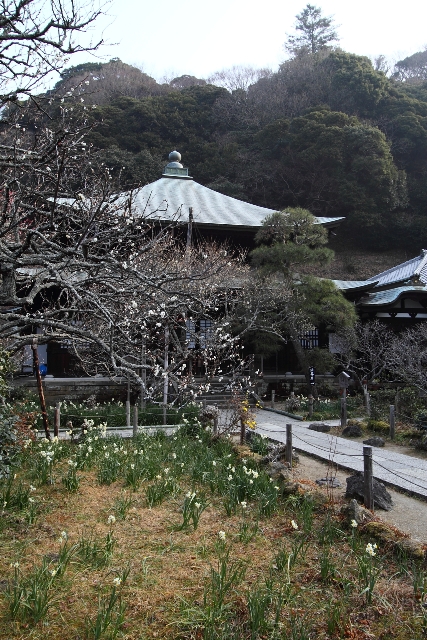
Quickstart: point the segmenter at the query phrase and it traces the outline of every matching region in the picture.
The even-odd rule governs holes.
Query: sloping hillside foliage
[[[82,95],[86,105],[97,105],[90,110],[95,126],[90,136],[108,165],[120,173],[126,187],[157,179],[169,151],[178,148],[196,180],[221,192],[272,208],[304,207],[321,216],[347,216],[346,232],[362,245],[383,248],[404,244],[414,252],[427,243],[427,82],[418,74],[417,81],[395,74],[390,78],[373,67],[369,59],[337,50],[326,49],[313,54],[304,53],[284,62],[276,73],[267,74],[244,90],[228,91],[187,75],[161,85],[139,70],[114,59],[106,64],[81,65],[65,72],[55,91],[66,97],[73,91]]]

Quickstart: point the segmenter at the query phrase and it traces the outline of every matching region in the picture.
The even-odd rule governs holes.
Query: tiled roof
[[[419,256],[387,270],[368,279],[369,282],[378,281],[378,287],[388,284],[404,282],[413,278],[419,278],[422,283],[427,283],[427,251],[423,250]]]
[[[134,196],[134,203],[137,210],[142,215],[160,220],[174,220],[179,219],[184,222],[188,222],[189,206],[193,208],[193,219],[196,224],[230,227],[259,228],[262,224],[263,220],[276,210],[262,207],[241,201],[212,190],[188,178],[175,177],[163,177],[156,181],[139,189]],[[317,218],[318,223],[328,226],[339,221],[344,218]]]
[[[365,297],[360,300],[360,304],[364,306],[368,306],[385,305],[390,304],[398,300],[401,295],[411,293],[421,293],[425,294],[427,291],[427,285],[408,285],[406,286],[392,288],[381,291],[368,293]]]
[[[354,290],[361,289],[359,290],[370,289],[377,283],[373,282],[364,280],[365,281],[351,281],[335,280],[331,280],[339,290],[349,290],[356,289]]]

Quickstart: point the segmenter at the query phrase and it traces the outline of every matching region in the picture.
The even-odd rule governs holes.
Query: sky
[[[170,78],[184,74],[207,78],[213,72],[236,65],[276,68],[287,57],[282,47],[288,33],[292,33],[296,15],[306,6],[306,0],[217,0],[209,2],[205,0],[112,0],[106,9],[107,14],[99,19],[91,33],[93,39],[102,37],[109,43],[100,50],[102,60],[118,57],[124,62],[138,66],[157,79]],[[340,38],[340,46],[346,51],[362,55],[375,56],[382,54],[395,61],[421,50],[427,45],[427,0],[357,0],[323,0],[319,2],[312,1],[313,5],[321,7],[324,16],[333,16]],[[71,65],[92,59],[88,53],[72,57]]]

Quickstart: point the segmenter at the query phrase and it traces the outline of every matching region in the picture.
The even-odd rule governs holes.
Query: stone
[[[310,424],[308,428],[311,430],[318,432],[326,433],[330,431],[331,430],[331,426],[325,423],[321,422],[317,422]]]
[[[261,462],[264,464],[268,464],[272,462],[277,462],[284,459],[286,456],[286,445],[276,445],[269,448],[268,454],[262,458]],[[292,464],[298,464],[299,458],[298,454],[293,450],[292,453]]]
[[[404,553],[417,560],[427,560],[427,553],[423,544],[420,542],[405,538],[403,538],[396,543],[396,545],[400,551]]]
[[[288,467],[284,464],[280,462],[270,462],[266,471],[266,472],[271,478],[275,479],[282,475],[288,471]]]
[[[384,439],[378,436],[375,436],[363,441],[363,444],[376,447],[384,447],[385,443]]]
[[[405,554],[405,555],[417,560],[422,561],[426,559],[426,552],[423,544],[419,542],[410,539],[397,529],[382,521],[373,520],[364,525],[364,531],[378,540],[385,545],[392,546],[395,550]]]
[[[276,445],[270,444],[268,448],[268,453],[263,459],[263,461],[266,465],[270,462],[278,461],[286,456],[286,445]]]
[[[359,437],[363,435],[362,428],[358,425],[349,425],[343,429],[342,434],[343,436],[352,437]]]
[[[393,504],[391,496],[386,489],[383,483],[379,482],[377,479],[373,478],[373,494],[374,508],[388,511],[392,509]],[[351,498],[359,498],[363,503],[364,497],[364,476],[362,472],[357,472],[346,479],[347,487],[345,496]]]
[[[364,531],[376,539],[384,543],[395,543],[397,539],[397,535],[396,530],[387,523],[380,520],[372,520],[364,526]]]
[[[333,477],[328,477],[326,478],[316,479],[316,484],[320,486],[326,486],[332,488],[337,488],[341,487],[341,483],[340,482],[337,478]]]
[[[372,519],[372,513],[367,509],[358,503],[356,499],[352,498],[348,504],[343,505],[341,510],[343,514],[347,520],[349,525],[354,520],[359,525],[364,524]]]
[[[282,495],[284,496],[288,496],[296,494],[298,494],[300,490],[300,486],[299,483],[291,481],[288,478],[283,484],[281,488]]]

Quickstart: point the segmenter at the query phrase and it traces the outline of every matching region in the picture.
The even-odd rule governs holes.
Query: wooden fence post
[[[136,437],[138,432],[138,406],[136,403],[133,408],[133,437]]]
[[[271,395],[271,408],[275,409],[275,390],[272,390]]]
[[[57,402],[54,411],[54,435],[55,437],[59,437],[60,422],[61,416],[60,410],[61,406],[61,402]]]
[[[246,425],[244,419],[242,419],[240,420],[241,424],[240,440],[240,444],[242,445],[245,444],[246,430]]]
[[[308,398],[309,404],[309,419],[312,419],[313,413],[313,409],[314,399],[312,395],[310,394]]]
[[[366,508],[373,510],[374,506],[373,493],[373,478],[372,455],[372,447],[364,446],[363,449],[364,471],[364,503]]]
[[[292,424],[286,424],[286,462],[287,462],[290,469],[292,468]]]
[[[395,407],[395,419],[398,417],[399,411],[400,396],[399,389],[398,389],[395,395],[395,401],[394,405]]]
[[[395,436],[395,407],[394,405],[390,405],[390,438],[393,440]]]
[[[39,366],[38,350],[37,345],[37,340],[38,339],[34,338],[31,347],[33,351],[33,364],[35,371],[40,402],[42,416],[46,439],[51,441],[51,437],[48,420],[46,405]]]
[[[341,428],[345,428],[347,424],[347,402],[345,397],[341,399]]]
[[[131,414],[130,409],[130,400],[126,400],[126,427],[130,428],[131,424],[131,420],[130,415]]]

